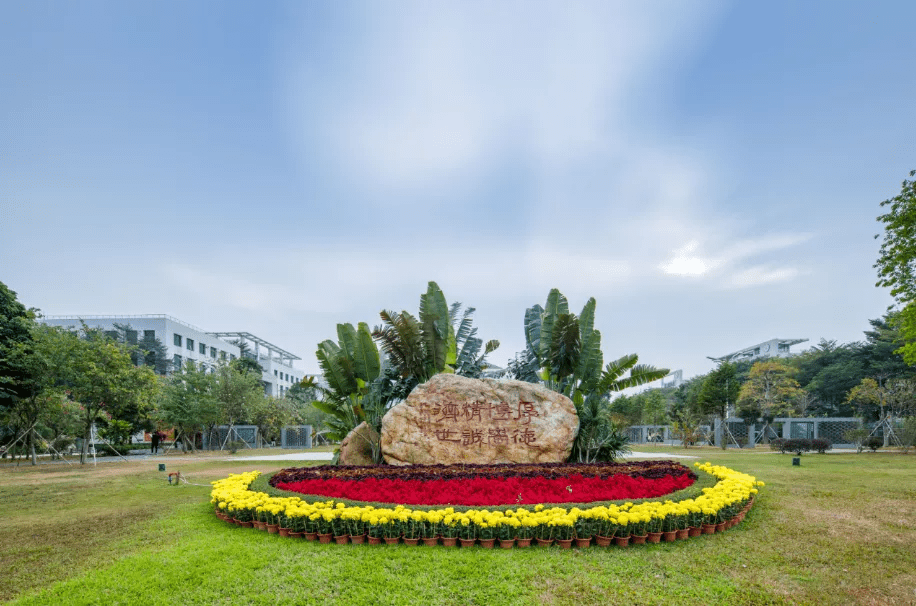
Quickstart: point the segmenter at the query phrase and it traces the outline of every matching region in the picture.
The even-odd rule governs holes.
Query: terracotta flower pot
[[[457,537],[441,537],[442,545],[446,547],[455,547],[457,544]]]
[[[436,546],[438,543],[439,537],[437,536],[435,537],[425,537],[423,538],[423,542],[425,546]]]
[[[516,538],[516,542],[518,547],[523,548],[529,547],[532,543],[532,539],[530,538]]]
[[[340,545],[344,545],[348,544],[349,540],[349,535],[343,534],[345,535],[336,535],[333,537],[336,544]]]
[[[415,546],[419,545],[420,538],[409,538],[405,537],[403,540],[406,545]]]
[[[663,534],[662,532],[648,532],[648,543],[660,543],[662,538]]]
[[[309,541],[313,541],[317,540],[317,533],[315,532],[305,532],[304,531],[303,536],[304,539]]]
[[[553,539],[543,539],[537,538],[539,539],[536,539],[538,547],[539,546],[544,547],[548,547],[553,543]]]
[[[570,549],[574,539],[557,539],[556,541],[560,548],[565,549]]]
[[[369,545],[377,545],[381,544],[382,540],[380,537],[376,537],[368,536],[367,540]]]
[[[238,525],[244,528],[251,528],[253,527],[253,523],[249,521],[240,521]]]
[[[302,537],[303,533],[302,532],[298,532],[290,531],[288,536],[291,538],[297,539]]]
[[[666,531],[663,533],[663,537],[666,542],[674,542],[677,538],[677,531]]]
[[[613,539],[612,537],[607,537],[599,535],[595,535],[595,545],[602,547],[607,547],[612,543]]]
[[[278,529],[280,537],[288,537],[291,529],[282,527]]]
[[[255,521],[254,524],[255,528],[260,531],[265,531],[267,530],[265,522],[257,521]]]
[[[705,534],[714,534],[716,531],[716,525],[712,524],[703,524],[701,528],[702,528],[702,533]]]
[[[513,537],[513,539],[500,539],[499,541],[501,549],[512,549],[514,546],[516,541]]]
[[[492,549],[495,545],[496,538],[493,539],[479,539],[480,545],[485,548],[490,549]]]
[[[358,535],[350,535],[350,541],[354,544],[362,544],[365,542],[366,536],[365,534],[362,534]]]
[[[326,544],[330,543],[332,537],[332,533],[318,533],[317,537],[320,543]]]
[[[400,537],[384,537],[384,540],[386,544],[390,545],[399,543],[400,539]]]
[[[615,536],[614,539],[615,544],[619,547],[628,547],[630,542],[631,536],[620,537],[622,536]]]
[[[266,524],[268,533],[273,534],[277,534],[279,530],[279,524]]]
[[[579,548],[586,548],[590,546],[592,539],[591,537],[581,538],[577,537],[575,540],[576,546]]]
[[[631,538],[631,542],[638,545],[641,544],[645,544],[648,537],[648,535],[632,535]]]
[[[702,529],[699,527],[692,527],[688,528],[688,536],[691,537],[695,537],[700,536],[701,532],[702,534]]]
[[[460,538],[459,540],[462,547],[470,547],[476,544],[476,539],[466,539]]]

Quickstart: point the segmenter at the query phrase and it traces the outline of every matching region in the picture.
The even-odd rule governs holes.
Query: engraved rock
[[[377,432],[365,422],[362,422],[347,434],[340,445],[339,465],[374,465],[372,453],[372,442],[380,440]]]
[[[416,387],[406,400],[391,408],[382,420],[382,452],[386,463],[394,465],[423,464],[446,464],[529,463],[564,462],[569,456],[580,424],[571,399],[539,385],[515,380],[472,379],[450,374],[437,374],[429,381]]]

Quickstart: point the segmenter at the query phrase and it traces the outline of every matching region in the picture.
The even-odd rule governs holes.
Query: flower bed
[[[303,532],[308,539],[318,534],[352,539],[398,542],[401,538],[414,544],[420,539],[452,545],[457,537],[472,545],[477,539],[489,547],[496,538],[521,544],[535,537],[547,545],[555,540],[567,547],[574,538],[580,546],[589,545],[594,537],[597,544],[606,546],[612,537],[620,543],[632,536],[642,540],[650,532],[650,541],[663,535],[670,540],[692,528],[698,533],[702,524],[706,533],[724,530],[725,525],[738,523],[750,507],[759,483],[752,476],[707,463],[696,467],[717,478],[718,482],[696,498],[679,501],[648,501],[579,508],[546,507],[541,503],[532,508],[510,508],[494,511],[479,509],[456,511],[454,507],[420,510],[398,505],[394,507],[355,506],[331,500],[310,502],[300,497],[275,497],[247,489],[259,474],[256,470],[214,482],[210,498],[220,516],[244,524],[250,522],[281,525],[294,536]]]
[[[442,505],[487,506],[553,503],[575,503],[652,498],[672,493],[690,487],[697,477],[690,469],[672,461],[646,461],[633,463],[481,465],[459,465],[308,468],[283,469],[270,479],[270,485],[276,488],[313,496],[408,505]]]

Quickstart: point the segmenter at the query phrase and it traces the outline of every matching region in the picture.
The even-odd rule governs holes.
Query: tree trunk
[[[91,424],[85,428],[83,442],[81,447],[80,456],[80,464],[82,465],[86,464],[87,460],[89,444],[91,437]]]
[[[721,443],[721,449],[726,451],[728,438],[727,437],[728,430],[727,429],[726,417],[727,411],[723,411],[721,418],[721,434],[722,438]]]
[[[29,432],[29,447],[31,458],[31,463],[33,466],[37,465],[37,461],[36,456],[34,438],[34,429]]]

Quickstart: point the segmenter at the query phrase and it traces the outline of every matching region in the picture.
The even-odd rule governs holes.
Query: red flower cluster
[[[646,477],[633,473],[620,473],[604,477],[590,476],[574,473],[562,477],[495,475],[448,479],[415,479],[391,477],[363,477],[358,480],[335,478],[313,478],[271,482],[276,488],[305,494],[361,501],[419,505],[493,506],[519,504],[560,503],[585,503],[601,501],[654,498],[691,486],[697,477],[688,469],[678,465],[670,468],[668,474],[658,477]],[[657,472],[646,475],[659,476]]]

